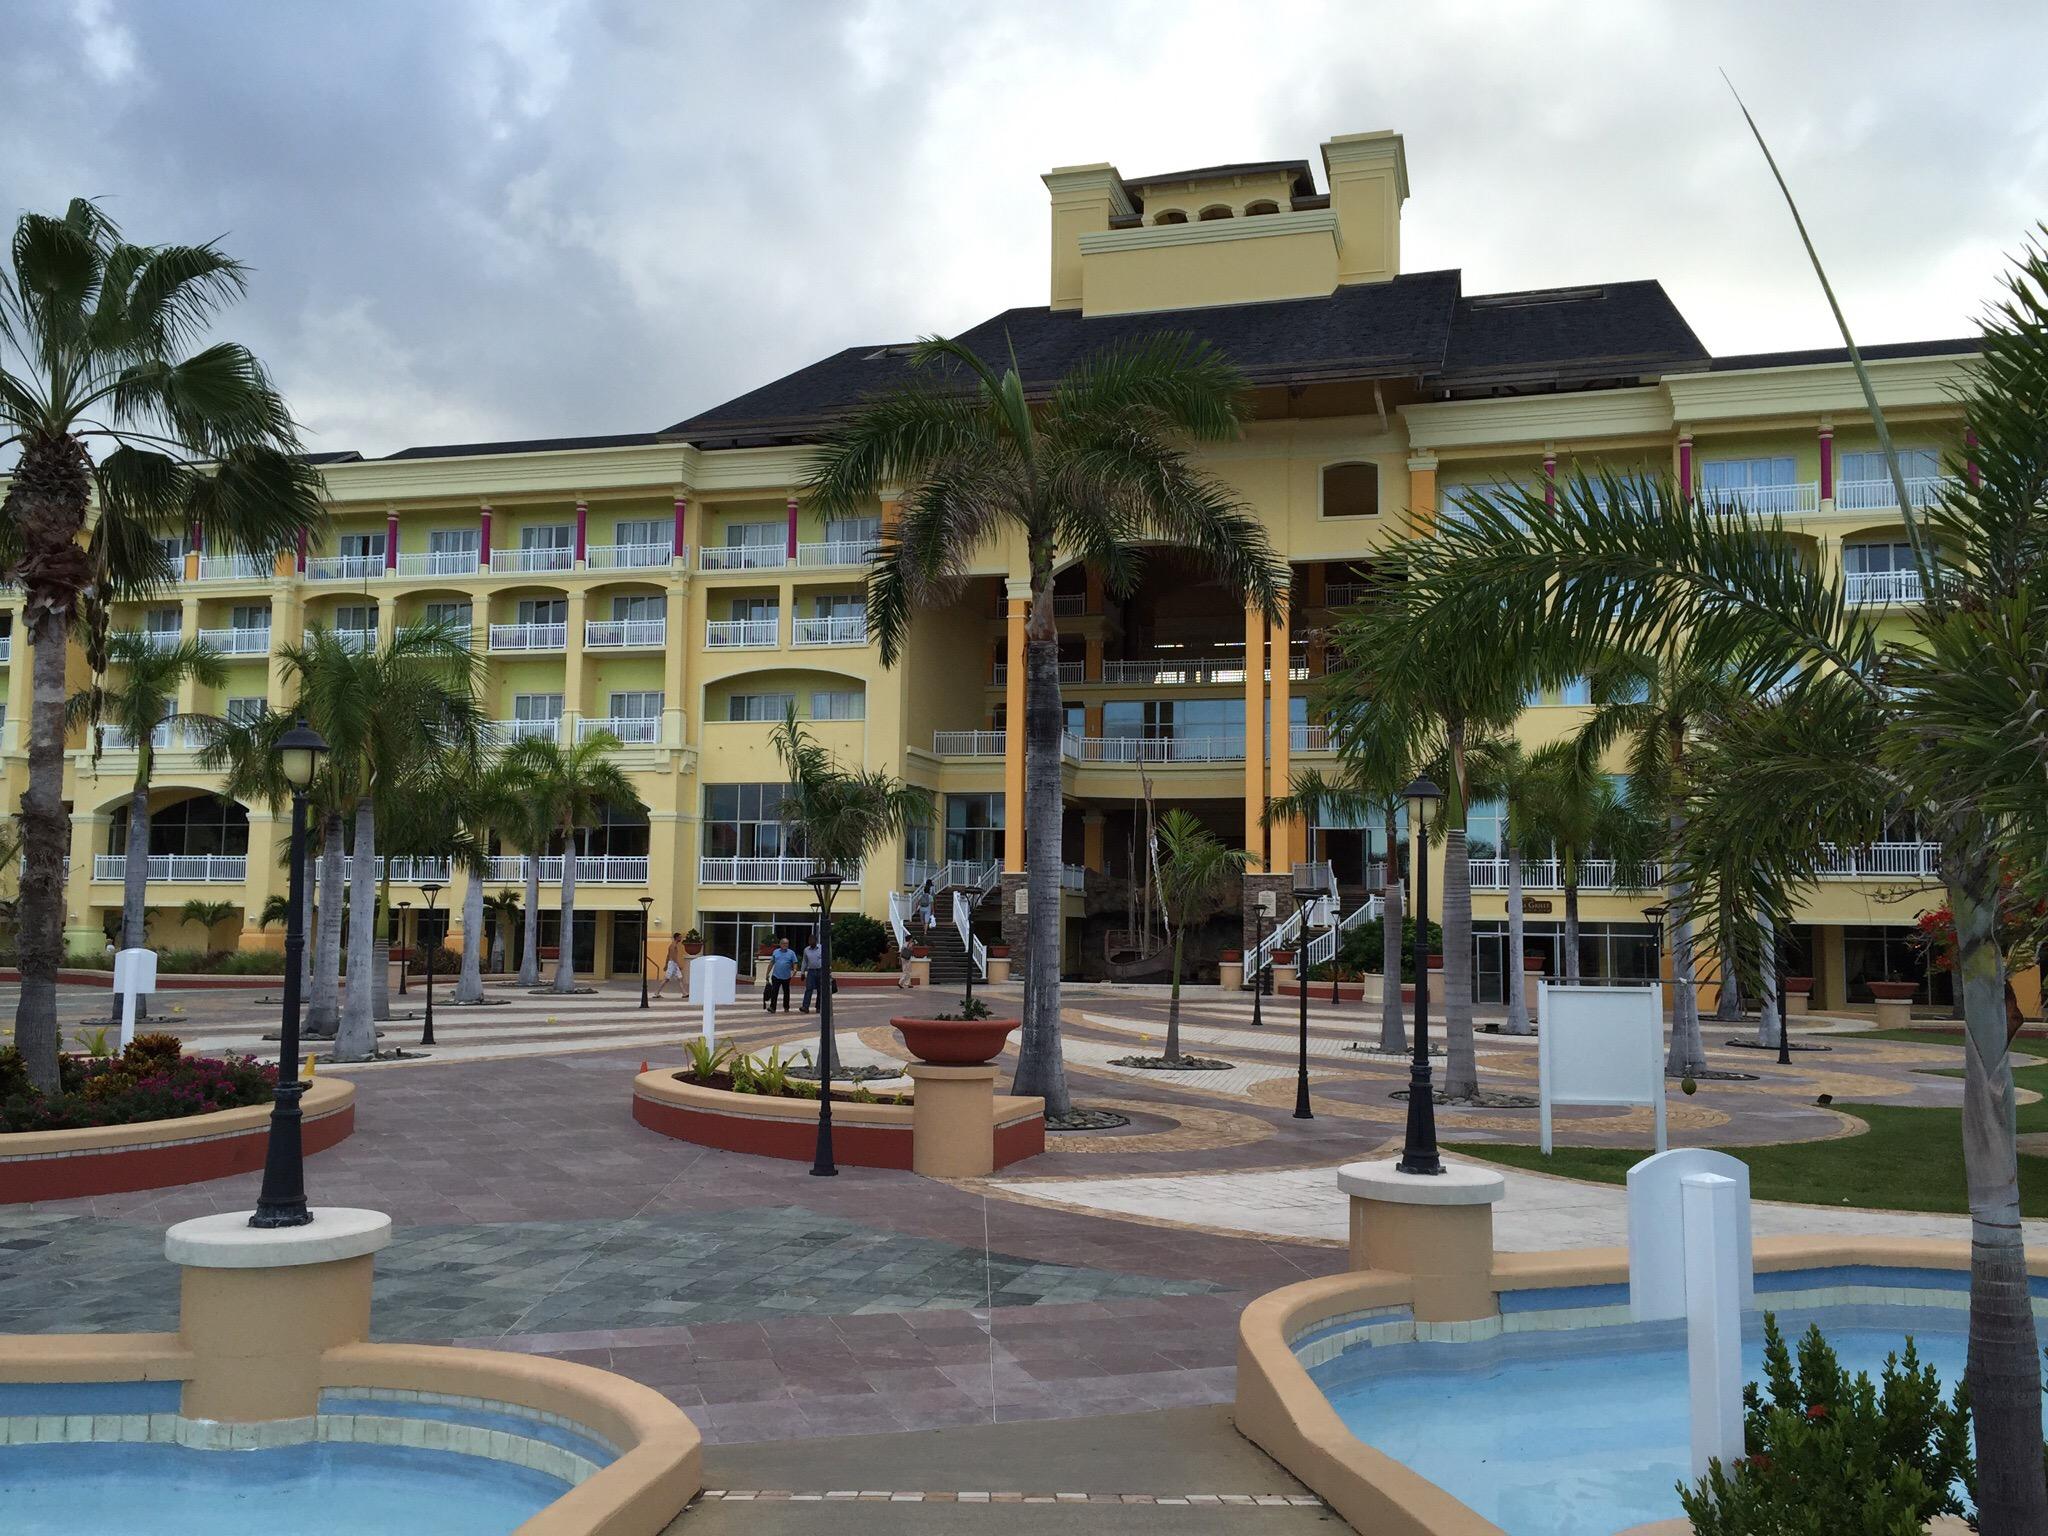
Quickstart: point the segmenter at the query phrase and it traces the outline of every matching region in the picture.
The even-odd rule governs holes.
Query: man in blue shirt
[[[776,946],[769,958],[769,980],[764,1000],[764,1010],[773,1013],[779,995],[782,1012],[791,1012],[791,980],[798,962],[797,952],[790,946],[786,936],[778,937]]]

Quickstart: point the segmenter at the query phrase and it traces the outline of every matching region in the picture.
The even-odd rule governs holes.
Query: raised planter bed
[[[223,988],[244,989],[281,988],[283,978],[281,974],[234,975],[207,973],[160,974],[156,982],[158,991]],[[58,985],[84,985],[112,989],[113,972],[90,968],[63,967],[57,973]],[[21,981],[21,974],[17,967],[0,967],[0,981]]]
[[[694,1144],[802,1162],[812,1161],[816,1146],[818,1102],[814,1099],[774,1098],[719,1090],[679,1079],[671,1067],[641,1073],[634,1078],[632,1114],[637,1123],[660,1134]],[[909,1170],[913,1167],[912,1104],[858,1104],[836,1093],[832,1108],[835,1161],[845,1165]],[[995,1099],[995,1164],[999,1169],[1044,1151],[1042,1100],[999,1095]]]
[[[80,1129],[0,1134],[0,1205],[170,1187],[259,1170],[264,1162],[272,1106],[267,1102],[171,1120],[147,1121]],[[335,1145],[352,1133],[354,1122],[354,1085],[343,1078],[314,1078],[302,1100],[304,1149],[309,1155]]]

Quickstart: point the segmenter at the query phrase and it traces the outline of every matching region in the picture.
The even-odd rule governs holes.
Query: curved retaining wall
[[[815,1154],[818,1107],[816,1101],[737,1094],[676,1080],[672,1067],[639,1074],[633,1082],[633,1117],[646,1128],[679,1140],[722,1149],[808,1162]],[[913,1106],[856,1103],[834,1098],[832,1117],[835,1160],[849,1165],[910,1170],[913,1166]],[[998,1095],[995,1099],[995,1167],[1001,1168],[1043,1152],[1045,1132],[1040,1099]]]
[[[0,1134],[0,1205],[15,1204],[161,1188],[259,1170],[265,1157],[271,1108],[268,1102],[189,1117],[85,1129]],[[314,1078],[302,1100],[304,1151],[309,1154],[331,1147],[353,1133],[355,1085],[341,1078]]]

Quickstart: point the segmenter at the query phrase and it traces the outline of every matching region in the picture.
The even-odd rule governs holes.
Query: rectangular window
[[[966,860],[979,863],[1001,856],[1003,846],[1004,798],[996,793],[946,795],[945,856],[948,860]]]
[[[1481,503],[1498,504],[1502,498],[1516,498],[1522,494],[1521,488],[1511,482],[1489,481],[1448,486],[1444,488],[1442,516],[1447,523],[1470,524],[1473,520],[1473,510]],[[1521,519],[1517,515],[1514,520],[1519,527]]]
[[[663,619],[666,611],[666,598],[658,594],[637,594],[633,595],[616,595],[612,598],[611,617],[613,621],[647,621]]]
[[[517,694],[513,700],[513,719],[521,721],[559,721],[563,713],[564,696],[560,694]]]
[[[1591,681],[1589,677],[1581,675],[1566,680],[1560,687],[1560,704],[1569,706],[1576,705],[1580,706],[1591,705]]]
[[[142,627],[144,632],[153,635],[178,635],[181,631],[182,610],[176,606],[164,606],[145,609]]]
[[[672,537],[672,526],[658,520],[620,520],[614,523],[615,543],[622,546],[668,546]]]
[[[793,693],[736,693],[730,696],[728,719],[732,721],[755,722],[777,722],[783,720],[797,698]]]
[[[1841,453],[1839,478],[1844,481],[1889,483],[1890,471],[1884,455],[1877,451],[1854,451]],[[1903,474],[1908,480],[1931,479],[1941,475],[1940,451],[1932,448],[1902,448],[1897,450]]]
[[[612,692],[609,697],[609,716],[614,719],[659,719],[663,711],[664,694],[661,690],[646,691]]]
[[[1506,827],[1506,806],[1502,799],[1474,800],[1467,814],[1467,852],[1471,858],[1488,859],[1502,856]]]
[[[1707,491],[1737,491],[1760,487],[1788,486],[1795,482],[1795,460],[1790,455],[1706,461],[1701,464],[1701,485]]]
[[[816,617],[823,619],[860,618],[865,616],[865,599],[860,594],[821,594],[814,598]]]
[[[340,631],[371,631],[377,629],[378,617],[378,604],[356,604],[337,607],[334,611],[333,629]]]
[[[736,597],[731,600],[730,617],[736,621],[772,621],[778,618],[779,599],[775,597]]]
[[[525,550],[571,550],[574,546],[574,527],[570,524],[526,526],[520,530],[520,549]]]
[[[562,624],[566,622],[566,598],[528,598],[517,601],[516,621],[521,624]]]
[[[825,523],[825,542],[829,544],[859,544],[870,547],[879,541],[881,525],[879,517],[860,517],[856,518],[828,519]]]
[[[259,696],[248,697],[231,697],[226,701],[225,719],[241,725],[251,723],[266,712],[267,700]]]
[[[429,553],[436,555],[475,555],[479,548],[479,530],[474,528],[467,529],[435,530],[429,533]]]
[[[158,537],[155,541],[164,554],[165,558],[175,566],[182,566],[183,560],[191,548],[188,535],[180,534]]]
[[[473,623],[473,607],[470,601],[451,601],[430,601],[423,606],[422,618],[425,622],[441,624],[464,629],[470,628]]]
[[[343,534],[338,537],[338,551],[341,556],[362,559],[382,559],[386,551],[386,535],[383,531],[372,534]]]
[[[801,837],[781,819],[781,810],[791,791],[785,783],[744,783],[705,786],[702,834],[706,858],[769,858],[801,852]]]
[[[811,715],[814,720],[859,720],[864,718],[864,691],[856,690],[816,690],[811,695]]]
[[[730,523],[725,526],[725,546],[729,548],[749,547],[758,548],[765,547],[782,548],[786,546],[787,532],[786,521]]]
[[[1880,574],[1916,570],[1911,546],[1904,542],[1865,542],[1844,545],[1843,560],[1845,572],[1852,575]]]
[[[235,605],[231,610],[231,627],[240,630],[269,628],[271,621],[271,612],[268,604],[251,604],[247,605]]]

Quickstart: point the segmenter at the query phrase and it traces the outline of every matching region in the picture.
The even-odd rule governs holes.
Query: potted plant
[[[1547,963],[1541,955],[1525,955],[1523,959],[1523,970],[1528,973],[1540,973],[1544,971]]]
[[[986,953],[990,959],[1007,959],[1010,955],[1010,947],[1004,944],[991,944],[986,947]]]
[[[896,1017],[889,1021],[920,1061],[934,1065],[982,1065],[994,1059],[1002,1050],[1009,1035],[1021,1027],[1021,1020],[996,1018],[986,1003],[978,998],[970,998],[957,1009],[928,1018]]]
[[[1786,1016],[1796,1017],[1806,1015],[1810,1006],[1810,996],[1814,979],[1810,976],[1794,976],[1788,975],[1781,978],[1782,1004]]]
[[[1874,999],[1880,1002],[1900,1002],[1913,1000],[1919,989],[1918,983],[1909,981],[1894,981],[1872,981],[1867,984]]]
[[[703,949],[703,942],[700,932],[693,927],[684,934],[682,941],[682,946],[686,955],[693,957],[700,955]]]
[[[1220,960],[1225,963],[1241,963],[1244,955],[1240,949],[1228,948],[1221,951]]]

